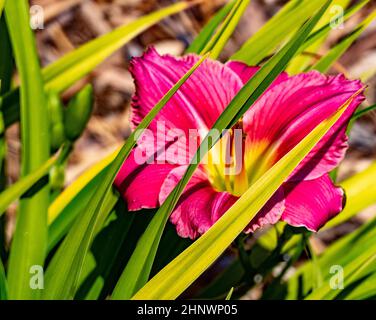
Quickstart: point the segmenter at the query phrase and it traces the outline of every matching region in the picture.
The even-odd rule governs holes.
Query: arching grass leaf
[[[305,0],[299,1],[290,1],[272,18],[245,43],[240,50],[231,56],[230,60],[237,60],[242,61],[250,65],[257,65],[265,58],[269,55],[301,25],[318,9],[325,3],[325,0],[319,0],[315,1]]]
[[[372,219],[355,231],[343,237],[336,241],[327,248],[322,255],[318,257],[317,266],[313,266],[313,262],[309,261],[300,266],[292,276],[286,283],[287,292],[286,299],[301,299],[306,297],[312,290],[314,286],[315,276],[314,270],[318,267],[323,277],[323,283],[329,283],[330,279],[333,275],[333,268],[331,274],[331,268],[334,266],[339,266],[344,267],[353,261],[354,261],[369,248],[374,247],[376,236],[376,220]]]
[[[346,196],[346,204],[344,210],[340,213],[334,218],[329,221],[322,229],[323,230],[329,229],[342,223],[348,220],[356,214],[373,204],[376,203],[376,186],[374,182],[376,178],[376,163],[374,163],[366,169],[356,174],[342,182],[341,185],[344,188]]]
[[[324,72],[328,71],[331,66],[350,46],[362,33],[367,27],[376,17],[376,9],[365,19],[348,35],[343,39],[336,45],[324,56],[315,64],[311,68],[319,71],[324,73]]]
[[[237,0],[226,18],[220,27],[217,31],[202,50],[199,54],[204,54],[210,51],[211,52],[210,56],[214,59],[218,57],[222,50],[234,31],[246,9],[250,1],[251,0]]]
[[[56,162],[57,158],[56,156],[51,158],[44,164],[39,168],[26,176],[22,178],[4,191],[0,195],[0,217],[4,213],[8,206],[19,198],[43,177],[47,175],[52,165]]]
[[[135,37],[151,26],[157,23],[166,17],[186,9],[197,2],[190,3],[182,1],[140,18],[130,23],[120,27],[106,34],[87,43],[64,56],[60,59],[43,69],[43,75],[46,89],[61,92],[68,88],[81,78],[90,72],[113,53]],[[19,90],[17,89],[3,97],[4,101],[4,121],[6,127],[19,120]]]
[[[195,38],[189,47],[187,48],[186,53],[200,53],[204,48],[207,43],[208,43],[218,27],[226,17],[234,6],[237,0],[233,0],[228,3],[215,14],[213,18],[209,21]]]
[[[22,88],[20,92],[21,133],[22,141],[21,176],[25,176],[36,170],[46,162],[50,156],[48,118],[44,86],[38,58],[35,40],[29,24],[29,8],[26,0],[6,1],[5,12],[16,63],[20,77]],[[21,199],[17,218],[16,227],[12,242],[8,270],[9,298],[14,299],[29,299],[36,298],[40,292],[39,290],[32,290],[29,285],[30,275],[29,271],[32,266],[38,265],[43,266],[46,251],[47,235],[47,210],[49,202],[49,193],[48,186],[39,186]]]
[[[369,2],[369,0],[364,0],[359,2],[348,8],[342,12],[337,10],[340,8],[346,8],[350,1],[346,0],[336,0],[332,4],[318,24],[319,28],[310,35],[304,45],[302,46],[301,51],[305,51],[309,53],[317,53],[326,39],[330,32],[333,28],[333,24],[335,20],[334,13],[340,14],[338,23],[342,23],[349,19]],[[300,55],[293,59],[290,63],[286,71],[291,74],[296,74],[305,70],[312,61],[312,56]],[[332,8],[336,9],[333,12]]]

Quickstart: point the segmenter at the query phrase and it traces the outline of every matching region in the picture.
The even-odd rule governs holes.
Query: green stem
[[[245,279],[248,283],[252,281],[253,279],[252,275],[253,275],[252,271],[253,269],[250,262],[250,258],[246,251],[244,247],[244,240],[247,238],[242,235],[241,235],[236,238],[235,242],[238,250],[239,260],[244,270],[245,275]]]

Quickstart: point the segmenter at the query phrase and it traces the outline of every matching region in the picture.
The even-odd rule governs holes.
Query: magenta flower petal
[[[140,165],[135,160],[135,151],[133,150],[121,168],[116,178],[114,183],[126,202],[130,211],[135,211],[144,208],[155,208],[159,206],[159,202],[158,200],[161,187],[169,172],[177,166],[169,164],[146,164]]]
[[[281,186],[276,192],[269,200],[265,205],[252,220],[245,230],[246,233],[253,232],[262,227],[269,224],[275,224],[280,220],[285,208],[285,201],[283,188]]]
[[[242,83],[238,76],[230,69],[218,62],[210,60],[203,63],[185,83],[151,123],[148,129],[150,134],[143,134],[137,145],[136,152],[146,154],[145,159],[154,155],[155,164],[141,164],[135,161],[135,151],[123,165],[115,181],[115,185],[120,191],[127,203],[130,210],[137,210],[141,208],[154,208],[158,206],[158,196],[160,188],[169,171],[178,165],[187,164],[196,150],[188,147],[189,129],[208,130],[221,113],[241,87]],[[143,56],[132,60],[131,71],[135,81],[136,91],[131,108],[131,122],[134,129],[145,116],[174,84],[188,71],[199,58],[195,55],[191,55],[178,59],[168,55],[161,56],[151,47]],[[160,130],[162,123],[164,127]]]
[[[289,151],[311,131],[317,125],[336,111],[349,98],[363,86],[360,82],[347,80],[342,75],[334,77],[323,75],[315,71],[291,77],[265,92],[264,94],[244,116],[244,129],[247,134],[248,144],[255,148],[259,145],[263,145],[259,154],[249,154],[250,157],[265,157],[267,153],[274,163]],[[360,94],[351,104],[344,115],[305,159],[295,173],[294,180],[317,178],[336,167],[343,157],[347,147],[345,129],[351,115],[364,98]],[[251,159],[250,163],[255,163],[256,159]]]
[[[193,239],[207,231],[236,201],[238,197],[234,196],[227,192],[219,192],[214,190],[209,181],[205,172],[199,168],[189,182],[171,216],[171,222],[176,225],[178,234],[182,237],[188,237]],[[245,230],[245,232],[253,232],[265,225],[270,224],[274,224],[279,221],[285,208],[284,203],[284,193],[283,188],[280,188],[254,218]],[[161,189],[159,200],[162,204],[169,194],[180,180],[186,170],[186,166],[181,166],[172,170],[168,175]]]
[[[199,168],[195,173],[189,182],[170,218],[172,223],[176,225],[178,234],[182,237],[187,237],[194,239],[208,230],[232,205],[238,198],[226,192],[218,192],[213,189],[204,171]],[[186,165],[176,168],[170,172],[161,189],[159,199],[162,204],[169,194],[180,180],[186,169]]]
[[[329,220],[338,214],[342,210],[343,204],[343,198],[344,194],[341,188],[334,186],[329,176],[327,174],[317,179],[306,181],[285,183],[283,187],[285,194],[285,209],[281,219],[282,220],[293,226],[299,227],[303,226],[312,231],[317,231],[321,227]]]
[[[166,139],[170,150],[174,150],[177,152],[163,152],[159,154],[160,159],[180,164],[188,164],[194,150],[188,150],[188,142],[184,138],[188,138],[190,129],[197,129],[204,134],[212,125],[242,86],[241,79],[229,68],[215,60],[206,60],[182,86],[179,90],[169,101],[150,124],[149,129],[159,137],[153,140],[145,139],[140,147],[146,150],[151,148],[160,149],[161,145],[153,145],[153,141],[163,142],[163,132],[176,132],[176,136],[182,135],[183,139]],[[200,58],[196,55],[189,55],[182,58],[177,58],[167,55],[160,56],[155,49],[150,47],[142,57],[133,59],[130,70],[135,80],[136,91],[131,108],[131,122],[133,127],[137,126],[145,116],[163,96],[194,64]],[[157,129],[163,126],[163,130]]]
[[[226,66],[233,70],[240,78],[244,84],[251,78],[253,77],[256,72],[261,68],[257,66],[248,66],[247,64],[237,61],[230,61],[226,63]],[[270,88],[279,83],[287,79],[288,79],[288,75],[286,72],[282,72],[273,82]]]
[[[253,66],[249,66],[241,62],[235,61],[230,61],[226,63],[226,66],[230,68],[232,70],[239,76],[242,81],[243,84],[247,82],[250,78],[254,76],[254,75],[260,68],[261,67]]]
[[[206,60],[183,85],[158,115],[155,121],[165,121],[168,127],[177,128],[185,130],[192,129],[206,129],[211,128],[215,121],[242,86],[240,79],[230,68],[214,60]],[[132,125],[137,125],[162,97],[194,64],[200,58],[195,55],[189,55],[181,59],[166,55],[161,56],[151,47],[142,57],[133,59],[131,69],[136,85],[136,93],[132,107]]]

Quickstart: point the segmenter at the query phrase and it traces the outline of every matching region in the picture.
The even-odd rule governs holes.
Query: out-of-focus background
[[[63,98],[68,99],[79,89],[88,82],[93,84],[95,92],[95,111],[83,136],[77,143],[69,164],[67,179],[68,184],[84,170],[116,148],[129,134],[129,105],[134,89],[134,83],[128,70],[128,64],[132,56],[140,55],[148,45],[154,45],[160,53],[180,55],[204,25],[227,0],[206,0],[191,9],[167,19],[145,32],[108,59],[92,73],[65,93]],[[37,40],[41,63],[45,66],[86,42],[102,35],[117,27],[174,2],[174,0],[31,0],[29,4],[42,6],[44,14],[44,29],[36,31]],[[351,147],[347,157],[340,170],[340,178],[346,177],[366,167],[376,156],[376,113],[370,113],[355,124],[350,141]],[[354,79],[376,70],[376,26],[374,22],[340,60],[336,68],[344,71]],[[283,6],[286,1],[276,0],[252,0],[232,39],[228,44],[221,58],[225,59],[234,52],[273,15]],[[8,168],[12,182],[18,178],[19,140],[18,126],[14,125],[7,133],[9,157]],[[365,16],[376,7],[376,0],[365,7],[342,28],[334,31],[322,53],[347,33]],[[373,104],[376,100],[376,75],[367,82],[369,86],[367,104]],[[347,230],[366,220],[372,211],[365,212],[346,225]],[[322,242],[326,242],[325,233],[322,237]],[[338,232],[347,232],[339,228]],[[336,236],[332,232],[328,237]]]

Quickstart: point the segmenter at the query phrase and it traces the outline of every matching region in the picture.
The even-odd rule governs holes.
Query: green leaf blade
[[[237,0],[233,0],[227,4],[209,21],[195,38],[191,45],[187,48],[186,53],[200,53],[204,49],[205,45],[209,42],[215,31],[221,23],[229,13],[234,6]]]
[[[374,182],[376,178],[376,163],[372,163],[368,168],[361,172],[347,179],[341,183],[341,187],[345,190],[346,198],[346,204],[343,211],[336,216],[327,223],[321,230],[326,230],[330,228],[334,227],[348,220],[362,210],[368,207],[376,202],[376,186]]]
[[[0,300],[7,300],[8,296],[8,288],[7,281],[3,264],[0,258]]]
[[[22,86],[21,93],[21,126],[22,144],[21,175],[24,176],[36,170],[48,160],[50,148],[49,143],[48,117],[46,105],[46,100],[43,88],[43,81],[38,60],[35,40],[29,25],[28,3],[24,0],[17,1],[7,1],[5,9],[16,62],[19,71]],[[29,284],[30,278],[30,268],[35,265],[43,266],[46,251],[47,235],[47,211],[49,200],[48,186],[44,186],[34,194],[29,195],[21,200],[11,250],[8,271],[9,297],[13,299],[32,299],[38,297],[40,291],[31,289]]]
[[[292,1],[287,4],[243,45],[241,49],[232,56],[229,60],[237,60],[242,61],[250,65],[257,65],[266,57],[273,52],[274,49],[294,31],[307,19],[311,16],[311,13],[319,9],[325,2],[325,0],[312,1],[308,0],[304,0],[302,1]]]
[[[151,26],[166,17],[179,12],[189,7],[188,3],[183,1],[150,14],[115,30],[86,44],[69,54],[60,59],[56,62],[46,67],[43,71],[44,78],[46,82],[46,88],[61,91],[66,89],[83,76],[87,74],[114,52],[122,47],[126,43]]]
[[[324,56],[315,64],[310,68],[324,73],[328,71],[332,64],[336,62],[342,55],[351,45],[362,33],[368,26],[376,17],[376,9],[371,14],[358,25],[355,30],[346,37],[334,47]]]
[[[39,181],[43,176],[47,175],[49,170],[56,161],[58,159],[54,156],[39,168],[33,172],[22,178],[4,191],[0,195],[0,216],[2,215],[11,203],[15,201],[20,197],[26,192],[33,187],[33,185]]]
[[[207,44],[201,52],[202,55],[210,51],[211,53],[210,55],[212,59],[216,59],[220,54],[222,50],[231,36],[239,22],[246,9],[249,4],[250,0],[237,0],[226,18],[219,29],[212,38]]]

